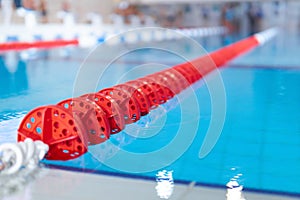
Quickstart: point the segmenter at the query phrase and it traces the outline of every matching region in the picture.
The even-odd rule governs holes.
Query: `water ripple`
[[[20,113],[9,114],[1,116],[0,121],[0,144],[8,142],[16,142],[17,140],[17,130],[21,121],[25,115],[24,111]]]

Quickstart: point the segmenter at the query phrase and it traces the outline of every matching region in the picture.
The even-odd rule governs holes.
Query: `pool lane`
[[[205,84],[200,83],[196,93],[201,112],[198,133],[189,149],[177,160],[165,168],[174,171],[174,179],[183,182],[195,181],[201,184],[207,184],[217,186],[223,186],[233,177],[241,173],[239,180],[247,189],[251,189],[299,195],[300,176],[299,149],[300,145],[299,108],[299,89],[300,72],[298,69],[299,59],[295,54],[298,47],[290,44],[298,44],[297,36],[288,40],[284,40],[280,37],[275,40],[235,60],[221,71],[226,91],[227,101],[227,111],[226,122],[220,138],[212,152],[202,160],[198,156],[199,148],[210,122],[211,106],[210,95]],[[73,55],[66,59],[57,59],[57,55],[50,54],[50,58],[27,61],[25,74],[21,64],[21,78],[26,74],[28,84],[20,84],[26,88],[16,86],[17,90],[11,90],[1,97],[2,112],[2,122],[6,120],[16,113],[27,111],[39,105],[55,103],[62,99],[69,97],[72,93],[71,89],[76,72],[79,66],[78,57],[84,55],[79,51],[75,50]],[[179,122],[178,115],[180,111],[179,107],[174,104],[164,106],[175,107],[164,115],[167,123],[165,127],[152,137],[146,138],[136,138],[124,133],[112,138],[112,142],[128,151],[139,152],[150,152],[162,147],[175,137]],[[133,176],[153,178],[157,171],[141,174],[129,174],[106,167],[90,155],[90,153],[78,159],[66,162],[44,162],[52,165],[85,171],[92,171],[96,173],[115,173],[127,176]],[[145,51],[125,58],[116,64],[121,70],[116,73],[121,73],[129,69],[133,64],[137,65],[152,60],[162,62],[160,58],[161,52]],[[218,44],[215,40],[207,38],[206,42],[210,49],[218,48]],[[164,64],[171,66],[177,62],[171,57],[164,56]],[[98,58],[93,58],[89,65],[99,66]],[[218,38],[220,46],[225,40],[230,42],[228,38]],[[185,51],[196,54],[193,50],[186,46]],[[150,160],[144,163],[151,165],[152,161]],[[1,126],[2,132],[7,125]],[[8,79],[13,79],[15,74]],[[2,81],[2,85],[7,83]]]

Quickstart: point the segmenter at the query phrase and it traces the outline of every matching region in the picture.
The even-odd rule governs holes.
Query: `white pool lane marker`
[[[260,44],[258,45],[263,45],[267,42],[273,38],[277,35],[279,31],[278,28],[274,27],[275,28],[271,28],[261,32],[254,34],[254,36],[258,42]]]
[[[111,38],[114,38],[113,44],[129,44],[143,42],[154,42],[174,40],[184,37],[195,37],[193,38],[225,34],[228,30],[226,28],[221,26],[180,29],[166,29],[159,27],[125,27],[103,26],[103,30],[99,30],[92,26],[84,25],[78,25],[70,28],[69,26],[65,27],[61,25],[41,25],[37,26],[33,25],[24,26],[18,25],[6,30],[5,27],[0,28],[0,43],[5,43],[11,41],[27,42],[44,41],[62,39],[67,40],[71,40],[75,39],[79,41],[79,46],[88,48],[104,42],[110,43]],[[27,28],[31,26],[35,28]]]

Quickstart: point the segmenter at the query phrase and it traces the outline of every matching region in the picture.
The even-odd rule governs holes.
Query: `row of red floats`
[[[18,132],[18,140],[22,141],[29,137],[35,140],[41,140],[50,146],[50,150],[47,155],[46,159],[65,160],[78,157],[87,151],[87,146],[101,143],[108,139],[111,134],[115,134],[123,130],[126,124],[130,124],[139,120],[142,116],[146,115],[153,109],[166,102],[191,84],[203,77],[200,73],[193,65],[189,65],[179,66],[160,72],[135,80],[104,89],[96,93],[91,93],[75,98],[66,99],[54,105],[45,106],[37,108],[28,113],[20,125]]]
[[[96,93],[86,94],[80,97],[63,100],[55,105],[50,105],[36,108],[27,114],[22,121],[18,130],[18,141],[23,141],[28,137],[34,140],[41,140],[50,146],[49,151],[46,158],[52,160],[66,160],[75,158],[85,153],[89,145],[95,145],[103,142],[110,138],[110,135],[115,134],[123,130],[126,124],[130,124],[136,122],[143,116],[148,114],[151,110],[164,103],[216,68],[220,66],[242,52],[255,46],[258,44],[254,37],[238,42],[226,47],[226,51],[221,49],[214,52],[209,55],[201,57],[190,62],[184,63],[156,73],[109,88],[103,89]],[[239,51],[234,50],[239,48]]]

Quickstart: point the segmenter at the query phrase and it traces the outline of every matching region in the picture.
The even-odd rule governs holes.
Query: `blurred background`
[[[296,0],[278,0],[250,1],[242,0],[238,1],[218,0],[168,0],[162,1],[154,0],[133,0],[129,1],[111,0],[87,0],[83,1],[65,0],[1,0],[0,17],[1,24],[19,24],[26,23],[26,19],[32,23],[33,17],[36,22],[33,24],[42,23],[69,23],[92,24],[96,25],[105,24],[112,24],[118,26],[126,25],[139,26],[158,26],[174,28],[178,28],[225,25],[231,32],[254,32],[276,25],[283,25],[294,32],[300,29],[300,2]]]

